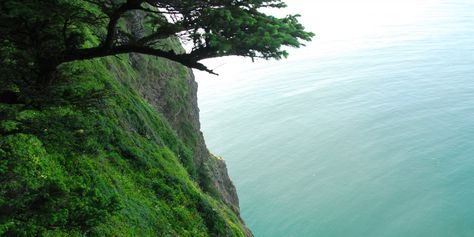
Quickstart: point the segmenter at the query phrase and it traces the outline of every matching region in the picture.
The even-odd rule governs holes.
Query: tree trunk
[[[40,88],[46,88],[50,86],[53,82],[55,78],[55,74],[60,63],[57,63],[56,60],[48,59],[41,59],[40,64],[37,81],[36,82],[36,86]]]

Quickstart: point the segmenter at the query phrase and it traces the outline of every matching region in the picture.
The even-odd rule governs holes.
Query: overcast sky
[[[221,75],[217,77],[204,73],[195,70],[198,81],[205,79],[231,80],[240,72],[276,64],[284,66],[286,61],[305,60],[305,58],[323,57],[329,55],[336,55],[344,52],[372,46],[377,43],[378,35],[390,34],[397,26],[415,25],[420,21],[425,20],[430,8],[438,4],[440,0],[317,0],[287,0],[288,8],[283,10],[271,11],[272,15],[283,16],[289,13],[302,15],[300,20],[308,30],[314,32],[316,36],[313,41],[308,43],[307,47],[298,49],[289,49],[290,55],[288,59],[275,62],[274,60],[268,61],[260,60],[253,64],[249,58],[235,57],[227,57],[202,61],[209,67]],[[413,35],[393,35],[394,41],[401,37],[417,37]]]

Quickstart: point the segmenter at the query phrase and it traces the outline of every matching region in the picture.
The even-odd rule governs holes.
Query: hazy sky
[[[430,8],[439,4],[440,0],[313,0],[287,0],[288,8],[270,12],[274,15],[283,16],[289,13],[302,14],[300,21],[306,26],[307,30],[314,32],[316,36],[312,42],[307,43],[307,47],[296,49],[289,49],[290,55],[289,59],[278,61],[259,61],[253,64],[249,58],[235,57],[227,57],[202,61],[221,75],[217,77],[197,71],[196,76],[198,80],[207,79],[232,80],[239,71],[246,71],[274,63],[284,65],[285,61],[292,60],[303,60],[307,58],[321,57],[329,55],[336,55],[342,52],[368,47],[372,47],[377,43],[378,35],[390,34],[394,27],[413,24],[415,27],[418,22],[430,19]],[[398,40],[402,37],[407,38],[415,38],[421,35],[393,35],[393,40]]]

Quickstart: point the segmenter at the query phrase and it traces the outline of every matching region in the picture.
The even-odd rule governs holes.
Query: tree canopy
[[[1,0],[0,5],[0,44],[3,61],[7,55],[25,53],[25,49],[35,59],[29,64],[38,64],[39,70],[53,70],[61,63],[133,52],[163,57],[180,63],[189,67],[214,73],[198,61],[203,59],[231,55],[269,59],[279,59],[288,55],[283,46],[300,47],[306,41],[312,40],[313,33],[305,31],[303,25],[298,22],[298,15],[290,15],[280,18],[265,14],[261,9],[270,8],[285,8],[286,4],[281,0],[22,0]],[[161,47],[162,41],[171,37],[177,38],[182,42],[192,44],[192,50],[185,52]],[[124,27],[124,18],[132,16],[139,17],[147,27]],[[96,40],[90,40],[91,36]]]

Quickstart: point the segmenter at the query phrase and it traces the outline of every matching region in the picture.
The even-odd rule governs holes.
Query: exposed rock
[[[175,130],[179,137],[185,141],[191,139],[189,134],[198,134],[198,136],[192,138],[194,146],[193,151],[193,161],[195,166],[208,178],[210,178],[214,190],[216,190],[221,200],[231,208],[240,218],[239,201],[236,190],[228,174],[225,162],[222,158],[212,155],[207,148],[200,128],[199,111],[197,94],[198,86],[191,69],[187,69],[185,79],[185,83],[184,91],[180,93],[175,92],[176,88],[173,89],[174,93],[170,95],[170,82],[169,78],[180,74],[182,72],[172,71],[180,67],[174,62],[163,60],[166,64],[161,66],[167,70],[159,71],[151,65],[144,64],[144,56],[137,54],[129,54],[129,61],[130,65],[142,73],[144,78],[136,78],[134,85],[136,91],[158,112],[164,115]],[[129,27],[144,30],[140,23],[143,19],[142,15],[136,14],[129,19]],[[250,230],[246,229],[246,236],[253,236]],[[175,108],[178,100],[181,107]]]

